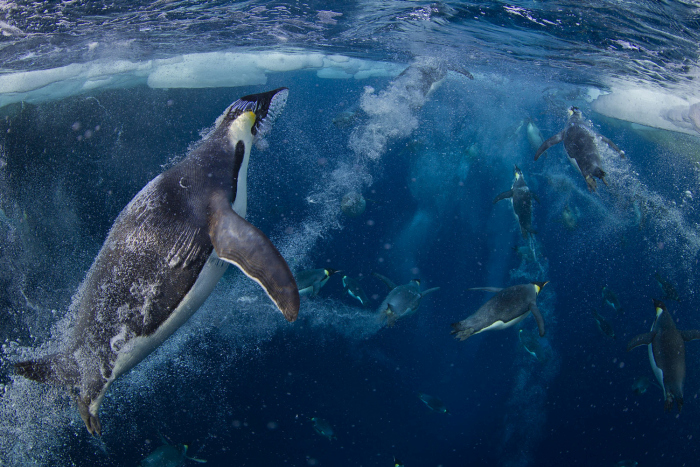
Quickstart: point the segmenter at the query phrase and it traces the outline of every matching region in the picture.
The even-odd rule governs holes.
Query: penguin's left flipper
[[[563,131],[546,140],[540,147],[537,151],[534,160],[537,161],[541,154],[551,147],[563,140],[564,133]]]
[[[681,331],[681,335],[684,341],[687,342],[692,340],[696,340],[700,339],[700,330],[683,330],[685,331]]]
[[[545,333],[545,327],[544,320],[536,304],[534,302],[530,304],[529,308],[537,323],[540,337],[544,337]]]
[[[532,191],[530,192],[533,199],[539,204],[540,204],[540,200],[538,196],[534,193]]]
[[[605,143],[612,149],[619,153],[622,158],[625,158],[625,152],[620,149],[616,144],[606,137],[601,135],[600,136],[601,140]]]
[[[502,288],[494,287],[477,287],[475,288],[470,288],[467,290],[474,291],[484,291],[496,293],[502,291],[500,290],[504,290]]]
[[[627,351],[633,350],[632,349],[641,345],[649,345],[652,341],[656,334],[656,330],[648,333],[641,334],[631,339],[627,346]]]
[[[500,201],[504,199],[512,198],[513,194],[513,190],[512,189],[507,191],[500,194],[494,199],[493,204],[495,204]]]
[[[209,226],[209,232],[212,243],[217,254],[220,258],[237,266],[249,277],[261,285],[265,291],[288,321],[293,321],[297,318],[300,304],[299,294],[295,280],[286,262],[274,245],[261,231],[241,217],[231,209],[229,202],[220,196],[219,199],[213,199],[210,205],[211,212]]]

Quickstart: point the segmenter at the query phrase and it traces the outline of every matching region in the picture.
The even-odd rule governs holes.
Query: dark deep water
[[[576,35],[574,49],[605,51],[614,40],[640,44],[641,26],[654,27],[664,11],[681,10],[678,48],[672,53],[659,38],[660,57],[650,70],[635,62],[577,63],[550,43],[546,53],[526,41],[509,44],[524,58],[503,64],[501,47],[488,56],[496,25],[506,31],[548,34],[538,22],[528,31],[522,15],[496,17],[499,5],[481,5],[490,27],[459,29],[479,7],[431,4],[435,38],[423,44],[427,56],[444,43],[448,74],[435,91],[412,102],[397,85],[402,67],[379,76],[345,79],[321,74],[316,67],[265,72],[266,83],[205,88],[152,86],[138,80],[70,93],[39,97],[29,93],[0,108],[0,340],[4,342],[0,362],[0,465],[136,465],[161,445],[160,435],[189,446],[187,453],[212,465],[391,466],[394,455],[408,466],[610,466],[632,458],[641,465],[695,466],[700,410],[700,343],[686,344],[685,403],[681,414],[664,412],[661,389],[653,385],[639,396],[630,389],[638,376],[654,379],[645,347],[626,352],[627,341],[650,328],[655,315],[651,299],[663,297],[654,277],[657,272],[677,287],[681,301],[664,300],[680,329],[697,329],[700,171],[697,132],[660,130],[597,112],[589,89],[619,90],[604,77],[642,77],[658,68],[689,85],[676,89],[690,104],[696,102],[691,76],[696,56],[689,43],[697,32],[691,5],[671,3],[623,15],[600,5],[588,22],[590,42]],[[335,268],[361,280],[371,304],[364,308],[344,291],[339,277],[333,276],[317,297],[303,299],[298,321],[289,325],[270,305],[260,288],[231,267],[201,310],[153,354],[113,384],[101,407],[102,437],[90,437],[65,391],[24,380],[13,373],[13,362],[48,353],[69,322],[68,306],[118,213],[147,182],[181,158],[230,103],[241,96],[282,86],[290,88],[289,103],[267,137],[267,149],[253,148],[249,170],[247,219],[270,237],[295,272],[311,268]],[[369,34],[360,23],[360,5],[343,12],[351,25],[323,20],[318,28],[303,21],[321,6],[305,4],[268,17],[295,47],[317,39],[318,49],[338,53],[345,49],[335,38],[367,33],[371,40],[346,43],[347,54],[408,64],[422,53],[397,49],[401,38],[415,34],[414,16],[386,12],[385,25]],[[537,333],[531,316],[511,329],[485,332],[460,342],[450,337],[450,323],[466,318],[491,296],[469,287],[504,286],[549,279],[538,298],[548,334],[539,340],[544,357],[537,361],[523,348],[517,332]],[[601,151],[609,185],[590,193],[558,144],[536,161],[525,131],[532,120],[546,139],[563,129],[569,106],[578,106],[594,128],[626,152],[624,160],[608,149]],[[6,71],[41,69],[97,58],[75,50],[88,42],[64,36],[67,61],[56,63],[41,23],[29,14],[11,23],[34,36],[21,36],[4,26]],[[370,273],[379,272],[401,285],[419,277],[422,289],[441,287],[421,301],[419,312],[390,327],[380,327],[376,312],[388,289]],[[533,203],[535,242],[523,241],[509,203],[492,200],[511,186],[516,163],[541,203]],[[178,49],[165,32],[144,51],[145,40],[123,22],[112,20],[110,34],[136,34],[134,60],[172,55]],[[361,191],[367,200],[366,212],[354,219],[340,213],[340,198],[351,189]],[[218,46],[207,48],[204,38],[186,52],[221,50],[222,37],[212,34],[225,1],[207,9],[212,25],[204,34]],[[420,392],[440,397],[450,414],[433,412],[417,397]],[[314,431],[312,416],[329,421],[337,439],[328,440]],[[478,38],[469,59],[457,53],[460,33]],[[604,285],[616,293],[625,311],[619,314],[601,300]],[[595,326],[593,308],[612,324],[617,338],[607,337]],[[526,59],[527,53],[558,56],[550,68]],[[565,23],[548,39],[562,41],[579,23]],[[554,20],[556,8],[542,7],[536,20]],[[14,100],[16,89],[2,81],[1,97]],[[629,25],[635,34],[612,28],[608,38],[602,25]],[[251,35],[275,51],[274,36]],[[93,11],[80,26],[95,34]],[[158,15],[148,15],[142,26],[158,24]],[[32,44],[36,46],[35,62],[27,63]],[[105,6],[104,16],[125,14]],[[561,3],[565,13],[576,7]]]

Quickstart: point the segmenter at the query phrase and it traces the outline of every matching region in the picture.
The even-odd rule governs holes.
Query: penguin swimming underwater
[[[368,305],[368,298],[361,285],[360,281],[344,275],[342,278],[343,285],[348,293],[352,298],[356,299],[364,306]]]
[[[314,430],[320,435],[327,438],[330,441],[334,439],[337,439],[334,433],[333,427],[325,419],[314,417],[310,419],[313,423]]]
[[[188,320],[207,298],[231,262],[261,286],[288,320],[295,321],[299,308],[299,297],[294,278],[286,262],[267,237],[244,219],[247,207],[247,171],[251,147],[256,140],[264,136],[286,103],[288,89],[281,88],[269,92],[246,96],[236,101],[217,119],[214,129],[179,163],[156,177],[138,193],[117,217],[104,244],[73,299],[70,310],[76,316],[75,325],[61,352],[37,360],[17,363],[15,367],[19,375],[38,381],[66,386],[75,399],[81,416],[90,434],[100,434],[99,407],[112,382],[140,362]]]
[[[663,388],[665,400],[664,407],[666,411],[672,410],[674,399],[680,413],[683,403],[683,387],[686,369],[685,358],[685,342],[700,339],[700,330],[691,330],[679,331],[676,327],[674,321],[663,302],[655,299],[653,301],[656,312],[656,317],[650,332],[639,335],[630,340],[627,347],[628,351],[640,345],[647,344],[650,364],[659,383]]]
[[[658,285],[664,293],[664,299],[669,299],[680,302],[680,298],[678,292],[672,283],[663,277],[657,272],[655,275],[655,279]]]
[[[532,227],[532,201],[533,197],[539,204],[539,200],[535,194],[531,192],[525,181],[521,170],[516,165],[514,166],[515,178],[511,189],[498,195],[493,202],[494,204],[504,199],[511,199],[514,213],[520,227],[523,239],[527,239],[528,234],[536,234]]]
[[[614,291],[607,286],[603,286],[601,294],[604,304],[606,304],[613,308],[616,312],[620,314],[625,313],[618,298]]]
[[[597,177],[607,185],[605,178],[606,174],[601,167],[601,160],[595,138],[599,138],[622,157],[624,157],[624,151],[620,150],[612,141],[601,135],[596,134],[589,123],[583,119],[581,111],[575,107],[570,107],[569,112],[569,118],[565,127],[562,131],[545,141],[537,151],[534,160],[538,159],[542,153],[552,146],[563,141],[566,153],[570,161],[579,171],[586,181],[589,191],[596,191],[597,183],[593,177]]]
[[[320,268],[322,269],[316,269],[301,271],[295,277],[300,296],[307,296],[311,297],[316,296],[332,275],[340,271],[341,270],[327,269]]]
[[[429,408],[435,412],[448,414],[450,413],[447,409],[444,403],[439,398],[420,392],[419,391],[418,396],[423,403]]]
[[[397,286],[391,280],[384,276],[375,272],[373,275],[387,285],[391,290],[378,309],[378,313],[381,320],[386,319],[388,327],[392,327],[398,320],[413,314],[418,310],[421,299],[426,295],[440,289],[437,287],[420,292],[420,281],[416,279],[411,280],[408,284]]]
[[[594,309],[592,309],[592,313],[597,326],[601,333],[613,339],[616,338],[614,330],[611,324],[606,320]]]
[[[540,338],[545,335],[544,320],[536,304],[536,298],[540,291],[548,282],[534,282],[529,284],[516,285],[504,289],[492,287],[474,288],[468,289],[496,292],[495,296],[490,299],[475,312],[467,318],[451,325],[453,329],[451,333],[458,339],[462,341],[483,331],[504,329],[512,326],[523,320],[531,311],[537,322]]]

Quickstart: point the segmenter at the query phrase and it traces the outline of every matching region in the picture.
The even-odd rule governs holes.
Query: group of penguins
[[[642,345],[649,345],[649,360],[654,373],[664,392],[664,410],[670,410],[675,402],[680,413],[683,403],[683,387],[685,376],[685,342],[700,339],[700,330],[678,330],[663,301],[654,299],[653,303],[656,314],[656,318],[649,332],[636,336],[628,343],[627,351]],[[485,287],[468,289],[491,292],[496,294],[470,316],[452,325],[452,334],[461,341],[483,331],[504,329],[519,323],[531,312],[536,321],[540,337],[545,336],[545,323],[536,303],[537,296],[548,282],[533,282],[505,288]],[[606,137],[597,134],[578,108],[572,106],[569,110],[569,118],[564,129],[541,144],[535,155],[535,161],[548,149],[559,142],[563,142],[566,153],[570,161],[583,177],[589,190],[593,192],[597,187],[596,178],[607,184],[597,141],[603,142],[622,157],[626,154]],[[414,279],[407,284],[397,285],[388,278],[375,272],[371,274],[388,286],[390,291],[379,307],[378,317],[390,327],[398,320],[416,313],[423,296],[440,289],[438,287],[420,291],[420,280]],[[510,199],[524,239],[536,233],[532,227],[532,199],[539,201],[526,184],[521,170],[515,165],[515,178],[511,189],[498,195],[494,200],[494,204],[504,199]],[[300,296],[315,296],[337,270],[331,269],[313,269],[300,272],[295,276]],[[364,307],[369,301],[358,280],[343,274],[343,285],[350,296],[358,300]]]

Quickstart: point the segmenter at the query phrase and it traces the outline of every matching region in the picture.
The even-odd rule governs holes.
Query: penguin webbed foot
[[[680,414],[682,409],[683,403],[683,398],[681,397],[675,397],[671,394],[669,394],[666,399],[664,403],[664,409],[666,412],[670,412],[673,408],[674,403],[674,399],[677,405],[679,414]]]
[[[94,436],[101,436],[101,425],[98,414],[92,414],[89,409],[89,403],[80,398],[77,399],[78,408],[80,415],[84,422],[89,433]]]
[[[450,334],[461,341],[465,340],[475,333],[472,327],[466,327],[460,322],[456,322],[451,324],[451,326],[453,329]]]

